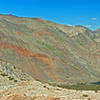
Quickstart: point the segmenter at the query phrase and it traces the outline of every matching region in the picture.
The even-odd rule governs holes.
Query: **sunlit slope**
[[[0,58],[10,62],[18,66],[21,66],[22,71],[26,72],[35,78],[44,81],[55,82],[59,82],[76,83],[83,82],[98,81],[100,77],[99,58],[99,44],[95,41],[95,37],[94,33],[86,28],[81,26],[77,26],[75,27],[58,24],[39,18],[20,18],[15,16],[7,15],[0,15]]]

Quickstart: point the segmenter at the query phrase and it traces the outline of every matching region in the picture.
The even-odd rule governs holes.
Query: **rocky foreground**
[[[0,100],[100,100],[100,92],[98,91],[97,93],[93,91],[79,91],[73,90],[63,89],[58,87],[54,87],[47,84],[43,84],[40,82],[33,80],[31,81],[27,81],[19,82],[15,84],[11,85],[8,85],[0,86]],[[6,82],[5,83],[6,85]]]
[[[100,91],[79,91],[66,89],[60,88],[55,86],[55,87],[52,86],[47,83],[42,83],[38,81],[35,80],[28,75],[23,73],[22,71],[15,66],[13,66],[13,65],[6,62],[7,61],[0,60],[0,100],[100,100]]]

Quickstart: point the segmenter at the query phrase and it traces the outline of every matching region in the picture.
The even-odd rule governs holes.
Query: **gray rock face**
[[[22,73],[20,69],[17,68],[19,67],[14,66],[11,64],[5,61],[1,60],[0,61],[0,75],[5,78],[5,77],[8,78],[8,79],[16,82],[19,81],[31,80],[32,78],[28,75],[23,73],[23,71]]]

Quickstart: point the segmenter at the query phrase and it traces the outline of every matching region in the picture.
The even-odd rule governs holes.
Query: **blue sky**
[[[69,25],[83,25],[88,27],[92,29],[100,28],[100,0],[0,0],[0,14],[12,14],[17,16],[26,17],[39,17],[59,23]]]

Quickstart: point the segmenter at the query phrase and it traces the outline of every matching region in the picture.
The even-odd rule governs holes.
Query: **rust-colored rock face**
[[[38,38],[43,35],[52,35],[52,32],[47,31],[45,30],[41,30],[43,31],[35,32],[35,33]]]
[[[99,80],[100,72],[99,60],[100,52],[99,54],[100,49],[99,42],[98,43],[95,41],[93,32],[83,27],[79,26],[75,27],[71,26],[67,26],[59,24],[54,23],[49,21],[46,21],[40,18],[20,18],[13,16],[8,16],[0,15],[0,58],[20,67],[22,71],[27,73],[33,77],[39,80],[53,82],[65,82],[70,83],[86,82],[97,81]]]

